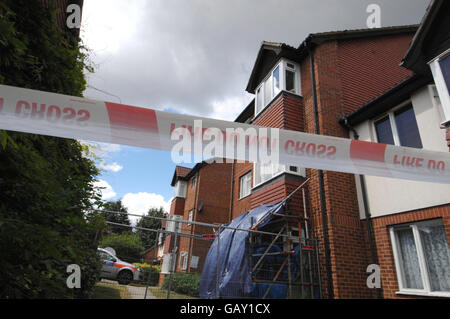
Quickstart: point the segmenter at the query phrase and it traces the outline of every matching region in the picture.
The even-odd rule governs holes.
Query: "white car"
[[[102,261],[102,267],[101,271],[100,278],[108,279],[118,281],[119,285],[120,284],[126,285],[133,281],[139,281],[141,276],[141,269],[131,264],[121,260],[116,256],[107,250],[98,247],[98,253]]]

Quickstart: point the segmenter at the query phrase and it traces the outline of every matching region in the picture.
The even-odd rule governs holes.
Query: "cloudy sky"
[[[91,49],[91,57],[96,73],[88,75],[88,87],[84,97],[175,112],[229,120],[234,120],[253,97],[244,91],[258,51],[263,40],[286,43],[296,47],[311,33],[360,28],[366,28],[367,14],[366,9],[369,4],[378,4],[381,8],[381,27],[419,23],[430,0],[128,0],[87,0],[84,5],[81,35],[85,45]],[[109,186],[108,199],[127,198],[135,210],[163,204],[167,207],[172,195],[170,183],[175,165],[167,152],[138,149],[128,147],[101,145],[105,148],[106,159],[102,166],[104,173],[99,179]]]

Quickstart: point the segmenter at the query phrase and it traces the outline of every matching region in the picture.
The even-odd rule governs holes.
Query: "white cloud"
[[[127,208],[129,213],[133,214],[142,215],[146,214],[150,208],[156,208],[163,207],[167,213],[170,209],[170,201],[165,201],[163,196],[158,194],[152,193],[141,192],[137,193],[129,193],[125,195],[122,199],[122,204]],[[140,218],[135,216],[130,216],[130,220],[134,226],[135,222]]]
[[[98,188],[101,188],[102,200],[108,200],[114,198],[117,194],[113,189],[111,185],[107,182],[103,180],[99,180],[99,181],[94,182],[94,186]]]
[[[105,163],[106,162],[101,162],[99,166],[101,170],[102,169],[108,171],[114,172],[118,172],[122,170],[123,168],[124,167],[115,162],[111,164]]]

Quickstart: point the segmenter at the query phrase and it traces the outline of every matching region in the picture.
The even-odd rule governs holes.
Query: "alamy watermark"
[[[68,14],[66,21],[66,24],[69,29],[80,28],[81,26],[81,8],[79,5],[75,4],[71,4],[67,6],[66,11]]]
[[[369,15],[367,18],[366,23],[368,28],[380,28],[381,26],[381,7],[377,4],[371,4],[367,6],[366,11]]]
[[[81,270],[79,265],[75,264],[67,265],[66,272],[70,274],[66,280],[66,284],[69,289],[77,288],[81,288]]]
[[[371,264],[367,267],[366,272],[371,274],[367,277],[366,283],[368,288],[381,288],[381,283],[380,266],[377,264]]]
[[[176,164],[185,163],[197,163],[203,161],[221,163],[233,163],[235,158],[240,162],[250,161],[251,162],[259,162],[263,164],[279,164],[279,129],[263,127],[233,128],[227,128],[223,130],[214,127],[204,128],[202,120],[194,120],[194,126],[175,128],[175,124],[172,124],[171,131],[171,140],[178,142],[173,145],[171,153],[172,159]]]

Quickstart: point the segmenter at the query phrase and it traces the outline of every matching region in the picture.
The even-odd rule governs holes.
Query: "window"
[[[375,126],[378,142],[381,143],[395,145],[394,140],[390,122],[389,116],[387,116],[382,119],[375,122]]]
[[[166,230],[170,232],[176,232],[180,233],[182,228],[182,223],[178,221],[182,220],[183,216],[177,215],[169,215],[166,222]]]
[[[279,73],[280,69],[280,66],[277,66],[273,72],[272,76],[273,80],[273,96],[276,96],[280,91],[281,90]]]
[[[296,175],[305,176],[305,170],[295,166],[291,166],[287,167],[285,165],[275,164],[271,164],[273,163],[268,164],[254,163],[254,186],[257,186],[266,182],[270,180],[283,173],[288,173]]]
[[[271,82],[272,78],[270,76],[264,83],[264,105],[268,105],[272,98]]]
[[[251,187],[252,179],[251,172],[248,173],[240,177],[240,199],[250,195],[251,191]]]
[[[180,253],[179,266],[181,270],[185,270],[187,269],[188,259],[188,253],[186,252],[182,252]]]
[[[194,175],[194,177],[192,179],[191,187],[195,188],[197,184],[197,175]]]
[[[430,67],[432,72],[434,81],[440,98],[442,110],[444,114],[444,123],[450,123],[450,50],[447,50],[435,59],[430,63]]]
[[[262,110],[264,103],[263,105],[263,101],[262,96],[263,98],[262,91],[263,91],[262,87],[261,87],[257,89],[256,100],[256,113],[258,113]]]
[[[294,93],[296,92],[295,77],[295,65],[291,64],[292,63],[287,63],[286,66],[286,70],[285,74],[286,78],[285,80],[286,86],[286,91],[292,92]]]
[[[174,193],[175,197],[185,198],[186,196],[186,181],[177,181],[174,188]]]
[[[189,221],[193,221],[194,210],[193,209],[189,211],[188,218]],[[193,224],[188,224],[188,226],[190,226]]]
[[[410,104],[405,107],[403,107],[395,111],[391,112],[374,122],[375,132],[377,137],[377,141],[380,143],[417,148],[423,148],[414,111],[412,105]]]
[[[288,62],[283,59],[268,73],[268,75],[257,88],[255,92],[256,97],[255,106],[255,115],[262,111],[278,94],[282,90],[288,91],[296,94],[300,94],[300,70],[299,66],[291,62]]]
[[[429,221],[421,222],[411,224],[391,227],[390,231],[395,263],[400,293],[439,295],[450,296],[450,253],[444,226],[441,220],[433,220]]]

